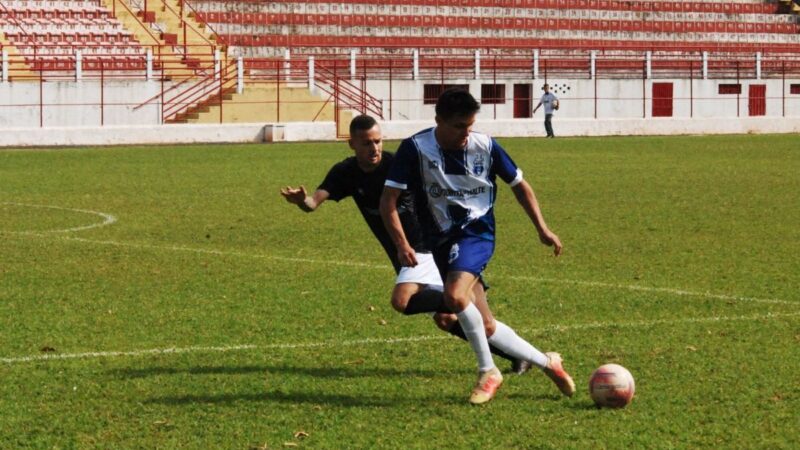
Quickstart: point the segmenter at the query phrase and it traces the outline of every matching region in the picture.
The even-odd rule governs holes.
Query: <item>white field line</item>
[[[25,232],[3,231],[2,233],[16,234],[21,235],[39,235],[43,233],[67,233],[80,231],[107,226],[116,222],[117,218],[113,215],[97,211],[46,205],[39,205],[11,202],[0,202],[0,205],[7,205],[20,207],[46,209],[51,209],[81,213],[100,216],[104,221],[88,225],[64,229],[46,230],[35,232]]]
[[[254,350],[263,351],[272,350],[317,348],[366,345],[388,345],[400,343],[413,343],[437,340],[453,339],[448,335],[443,333],[438,335],[429,335],[383,339],[371,338],[342,341],[337,340],[303,343],[288,343],[261,345],[247,344],[227,346],[202,346],[124,351],[91,352],[67,354],[51,354],[0,358],[0,363],[11,365],[24,363],[79,359],[87,359],[133,357],[153,355],[167,355],[193,353],[223,353]],[[581,330],[605,328],[632,328],[693,323],[718,323],[736,321],[751,321],[800,317],[800,312],[791,313],[772,313],[744,316],[726,316],[685,318],[627,322],[598,322],[569,325],[554,325],[538,328],[518,330],[527,334],[536,334],[548,332],[567,332],[575,330]]]
[[[546,283],[569,284],[592,287],[637,291],[664,293],[679,296],[688,296],[729,301],[736,301],[800,306],[800,302],[790,301],[778,299],[765,299],[759,298],[710,293],[711,292],[696,292],[672,288],[652,287],[638,285],[634,285],[575,280],[563,279],[556,279],[527,276],[519,276],[511,275],[505,277],[513,280],[532,281]]]
[[[174,251],[223,256],[229,256],[259,259],[264,259],[297,263],[320,264],[382,270],[392,270],[389,265],[362,263],[358,262],[289,257],[241,252],[206,249],[178,246],[169,246],[107,240],[98,240],[74,237],[60,236],[59,239],[92,244],[120,247]],[[599,288],[663,293],[673,295],[732,301],[800,306],[800,302],[777,299],[768,299],[701,292],[696,292],[672,288],[652,287],[630,284],[619,284],[577,280],[544,278],[542,277],[493,274],[494,277],[536,282],[574,285]],[[49,237],[44,235],[40,237]]]

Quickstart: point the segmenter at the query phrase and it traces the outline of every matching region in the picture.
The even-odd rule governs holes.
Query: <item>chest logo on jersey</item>
[[[433,198],[438,198],[442,196],[443,192],[443,188],[437,183],[432,183],[429,188],[428,191],[429,195]]]
[[[428,193],[431,198],[438,198],[444,195],[449,198],[463,198],[470,197],[486,193],[486,186],[480,186],[470,189],[451,189],[443,187],[434,181],[428,188]]]
[[[439,168],[439,166],[438,162],[433,160],[429,160],[428,163],[428,169],[435,170]]]
[[[473,173],[477,176],[479,176],[484,172],[485,168],[483,155],[477,155],[473,161]]]

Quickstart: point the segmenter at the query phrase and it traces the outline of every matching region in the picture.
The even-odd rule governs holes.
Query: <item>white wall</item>
[[[561,109],[555,114],[560,117],[579,118],[642,118],[652,117],[652,83],[657,82],[673,82],[673,118],[689,118],[748,117],[749,86],[753,84],[766,84],[767,94],[766,116],[777,117],[800,117],[800,94],[790,94],[790,84],[800,84],[800,80],[741,80],[742,94],[738,96],[738,113],[736,95],[718,94],[719,84],[736,84],[737,80],[695,80],[677,79],[671,80],[649,79],[612,80],[608,79],[589,80],[549,79],[548,84],[559,87],[555,94],[561,99]],[[393,81],[390,94],[388,80],[374,80],[367,83],[368,92],[384,102],[384,118],[389,119],[391,98],[391,117],[395,120],[419,120],[434,116],[434,105],[422,105],[424,84],[437,84],[437,81]],[[506,102],[502,105],[483,105],[479,118],[512,118],[514,84],[532,83],[533,107],[542,95],[541,88],[544,80],[498,80],[497,84],[506,84]],[[447,80],[447,84],[468,84],[473,95],[480,101],[481,84],[491,84],[494,80]],[[536,115],[543,117],[541,107]]]
[[[105,146],[135,144],[169,144],[255,142],[264,142],[265,124],[172,124],[170,125],[140,125],[124,126],[116,125],[100,127],[70,127],[30,128],[9,128],[0,133],[0,147],[59,146]]]
[[[220,125],[160,125],[160,105],[154,103],[134,111],[133,107],[161,92],[161,83],[157,81],[108,81],[103,84],[104,107],[101,128],[100,82],[92,80],[77,82],[24,82],[0,83],[0,146],[102,145],[213,142],[259,142],[265,140],[281,141],[336,140],[335,123],[287,123],[274,127],[269,124]],[[555,134],[562,136],[659,134],[774,133],[800,133],[800,94],[791,95],[789,86],[800,82],[795,80],[742,80],[742,95],[738,96],[717,94],[719,83],[735,83],[735,80],[673,80],[673,118],[651,118],[652,83],[669,80],[553,80],[548,82],[560,89],[561,107],[554,119]],[[424,82],[403,80],[392,83],[392,117],[396,120],[383,123],[388,138],[402,138],[433,124],[434,106],[422,104]],[[511,119],[514,103],[510,99],[503,105],[484,105],[476,129],[497,136],[544,136],[541,109],[533,119]],[[748,89],[751,84],[767,85],[767,117],[748,118]],[[385,119],[389,117],[389,81],[368,81],[368,91],[384,100]],[[480,97],[482,80],[453,80],[447,82],[469,84],[471,92]],[[511,98],[516,80],[506,80],[506,95]],[[526,80],[533,84],[535,96],[540,95],[541,80]],[[40,109],[40,94],[45,106]]]
[[[129,144],[240,143],[274,141],[316,141],[336,139],[336,128],[333,122],[303,122],[280,124],[197,124],[136,126],[21,128],[6,129],[0,134],[0,147],[57,146],[69,146],[86,145],[105,146]],[[793,118],[761,118],[673,119],[658,118],[638,119],[570,119],[558,118],[554,120],[555,131],[558,137],[575,136],[716,134],[800,133],[800,120]],[[545,136],[541,118],[528,119],[478,120],[473,129],[497,137],[530,137]],[[421,130],[434,125],[433,119],[421,121],[396,121],[381,123],[386,139],[403,139]]]
[[[0,128],[23,127],[60,127],[71,126],[78,127],[95,126],[110,125],[158,124],[160,120],[160,106],[156,103],[134,110],[135,106],[160,93],[161,83],[154,81],[124,81],[114,80],[102,82],[102,94],[100,80],[77,81],[22,82],[0,83]]]

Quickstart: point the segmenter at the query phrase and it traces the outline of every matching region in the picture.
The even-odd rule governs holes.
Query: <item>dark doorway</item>
[[[766,113],[766,85],[749,85],[749,116],[764,116]]]
[[[514,84],[514,118],[530,118],[532,110],[532,100],[531,96],[532,88],[532,84]]]
[[[673,83],[661,83],[652,83],[652,117],[673,117]]]

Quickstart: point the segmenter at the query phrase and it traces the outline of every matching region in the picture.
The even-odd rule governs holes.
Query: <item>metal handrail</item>
[[[210,85],[221,82],[226,84],[231,78],[226,78],[222,75],[231,72],[236,73],[236,71],[230,71],[231,67],[234,67],[236,63],[232,62],[225,66],[221,66],[219,70],[208,76],[202,78],[193,85],[192,85],[185,90],[177,94],[169,100],[166,100],[166,94],[174,90],[175,85],[170,89],[159,94],[141,105],[137,106],[137,108],[149,103],[153,100],[159,98],[163,98],[163,104],[187,104],[187,102],[178,100],[185,100],[181,97],[186,97]],[[189,104],[194,103],[202,97],[202,95],[192,99]],[[167,117],[166,111],[171,107],[167,105],[164,109],[164,121]],[[177,111],[174,113],[170,111],[170,117],[178,114],[183,111]],[[236,74],[231,77],[235,78]],[[216,78],[219,74],[219,79]],[[184,83],[189,80],[188,78]]]
[[[220,37],[219,35],[213,27],[207,22],[203,22],[204,25],[211,31],[212,35],[218,43],[219,41],[220,43]],[[198,11],[191,5],[189,1],[185,0],[182,0],[184,5],[190,9],[191,11],[195,13],[195,17],[197,17]]]
[[[153,39],[157,45],[161,46],[162,45],[161,41],[154,36],[148,27],[144,25],[144,24],[125,2],[122,0],[112,0],[112,5],[114,5],[118,2],[125,8],[141,27]]]
[[[382,118],[383,114],[382,106],[382,102],[364,90],[354,85],[348,81],[337,77],[334,71],[322,65],[315,65],[315,78],[324,83],[336,85],[332,91],[324,89],[324,85],[320,86],[327,92],[331,94],[346,94],[344,99],[339,95],[339,100],[348,100],[350,104],[360,107],[362,111],[368,111]]]
[[[142,107],[164,96],[168,93],[189,82],[193,80],[193,78],[186,78],[180,82],[171,86],[171,87],[164,91],[146,100],[140,104],[134,107],[133,110],[137,110]],[[211,76],[216,75],[216,70]],[[208,67],[213,67],[217,64],[214,64]]]
[[[182,15],[177,12],[168,4],[166,0],[163,0],[162,2],[166,9],[173,13],[173,15],[179,19],[184,26],[187,26],[199,36],[210,46],[213,48],[216,45],[204,37],[202,33],[197,30],[182,17]],[[186,4],[186,2],[183,3]]]
[[[236,80],[237,76],[234,74],[225,77],[221,75],[219,79],[214,79],[211,77],[201,80],[201,82],[189,89],[213,87],[214,90],[207,92],[199,91],[201,94],[189,99],[182,99],[182,101],[175,101],[180,95],[175,97],[170,105],[175,107],[174,111],[168,111],[169,107],[164,108],[162,115],[162,120],[167,121],[179,115],[195,106],[200,104],[207,99],[221,93],[216,90],[217,86],[221,89],[231,81]]]

